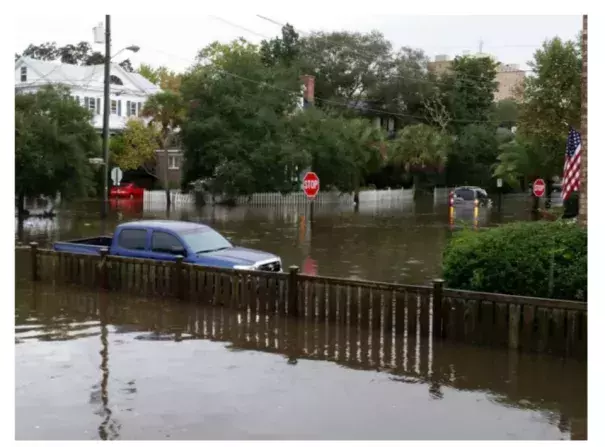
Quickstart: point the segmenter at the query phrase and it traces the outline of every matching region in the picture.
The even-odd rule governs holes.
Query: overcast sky
[[[314,30],[346,30],[366,32],[378,29],[393,43],[394,47],[410,46],[424,49],[431,58],[439,54],[448,54],[452,57],[465,51],[476,52],[483,40],[483,51],[495,55],[501,62],[520,64],[522,68],[527,68],[526,63],[544,40],[556,36],[566,39],[574,39],[581,30],[581,16],[560,15],[543,16],[424,16],[351,14],[345,17],[336,17],[332,15],[304,15],[288,16],[284,14],[259,11],[261,15],[281,23],[289,22],[302,34]],[[178,71],[186,69],[192,62],[198,50],[214,40],[229,41],[240,36],[254,42],[279,34],[280,26],[250,14],[233,15],[229,14],[201,15],[196,13],[189,16],[175,18],[171,20],[164,15],[147,15],[142,21],[140,16],[112,14],[113,54],[132,43],[141,47],[141,51],[130,57],[136,67],[140,63],[164,65]],[[77,16],[66,15],[56,16],[50,21],[46,15],[29,15],[20,20],[14,35],[14,49],[18,54],[30,43],[37,44],[48,41],[55,41],[60,45],[86,40],[92,43],[92,28],[105,18],[92,12],[89,16],[80,12]],[[94,45],[95,49],[102,50],[102,45]]]

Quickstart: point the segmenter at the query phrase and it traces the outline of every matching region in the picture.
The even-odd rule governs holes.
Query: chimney
[[[315,77],[311,75],[303,75],[299,78],[303,81],[303,107],[306,108],[312,106],[314,103],[314,91]]]

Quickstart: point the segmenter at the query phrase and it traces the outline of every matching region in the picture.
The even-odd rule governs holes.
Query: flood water
[[[343,327],[327,326],[319,329],[291,319],[252,320],[249,315],[189,303],[117,295],[29,282],[27,259],[16,263],[15,361],[16,365],[16,439],[25,440],[277,439],[587,439],[587,363],[544,355],[530,355],[410,337],[394,340],[390,352],[370,348],[365,354],[351,355],[350,344],[343,343]],[[461,210],[452,225],[446,206],[428,204],[352,209],[315,208],[312,224],[307,210],[296,208],[213,208],[173,210],[168,217],[205,222],[232,238],[232,242],[280,254],[286,265],[295,264],[319,274],[422,284],[440,274],[441,250],[454,229],[462,224],[480,228],[499,222],[527,218],[524,201],[510,201],[501,215],[485,210],[477,216]],[[95,219],[99,204],[86,204],[61,212],[54,220],[29,219],[16,235],[20,242],[37,241],[44,245],[55,240],[111,232],[116,223],[132,219],[167,217],[163,211],[122,208],[104,227]]]
[[[322,275],[414,284],[425,283],[440,275],[443,248],[453,231],[464,226],[480,229],[500,223],[529,219],[528,202],[525,198],[514,197],[505,199],[501,213],[488,209],[458,208],[452,216],[444,203],[436,204],[431,200],[417,202],[407,201],[362,204],[358,213],[350,207],[323,205],[313,209],[313,219],[307,207],[201,207],[178,207],[167,214],[161,206],[125,201],[113,203],[109,220],[103,225],[98,218],[100,207],[98,203],[80,204],[59,212],[55,220],[29,218],[16,236],[21,242],[37,241],[43,246],[55,241],[111,233],[117,224],[128,220],[165,218],[195,221],[208,224],[232,240],[234,244],[267,251],[281,256],[284,266],[297,265],[306,273]]]
[[[126,440],[183,439],[586,439],[586,364],[547,356],[536,356],[409,338],[393,343],[394,350],[353,358],[344,346],[339,346],[338,328],[332,327],[317,335],[322,341],[313,343],[310,329],[295,320],[244,322],[245,316],[227,310],[171,301],[151,300],[90,292],[18,281],[16,303],[16,439],[122,439]]]

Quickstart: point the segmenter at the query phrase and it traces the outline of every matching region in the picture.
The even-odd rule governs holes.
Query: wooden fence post
[[[433,327],[432,325],[433,336],[442,337],[442,306],[443,296],[444,280],[440,279],[433,279],[433,302],[432,311]]]
[[[36,242],[30,242],[31,256],[32,281],[36,281],[39,279],[38,270],[37,254],[38,252],[38,243]]]
[[[108,261],[107,257],[109,253],[109,248],[101,248],[100,251],[101,258],[100,267],[100,276],[101,288],[105,290],[109,289],[108,266]]]
[[[184,289],[183,284],[183,261],[184,257],[181,255],[176,256],[175,273],[176,291],[176,295],[178,299],[183,299],[183,293]]]
[[[288,316],[298,316],[299,312],[298,307],[298,278],[299,266],[290,266],[289,270],[288,293]]]

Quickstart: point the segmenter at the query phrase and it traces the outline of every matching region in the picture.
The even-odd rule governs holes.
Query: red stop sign
[[[536,179],[533,184],[533,192],[535,196],[539,198],[544,196],[546,188],[544,180],[540,179]]]
[[[304,192],[308,198],[314,198],[318,193],[320,189],[320,184],[319,177],[313,172],[307,172],[304,177],[302,184],[302,188]]]

